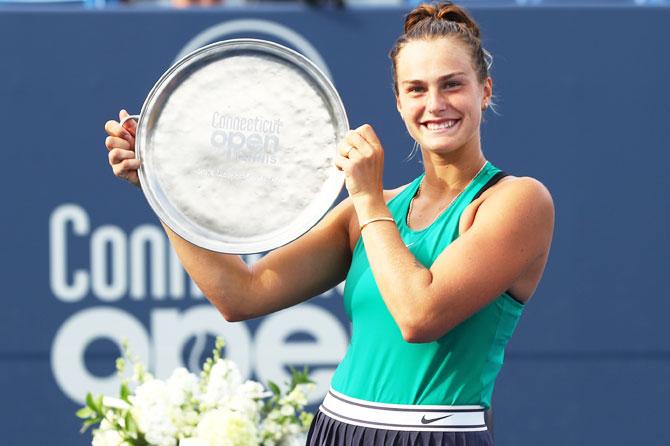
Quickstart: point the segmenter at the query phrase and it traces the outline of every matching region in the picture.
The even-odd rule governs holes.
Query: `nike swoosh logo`
[[[425,414],[422,418],[421,421],[422,424],[429,424],[442,419],[452,416],[454,414],[450,414],[448,415],[432,419],[426,419]]]

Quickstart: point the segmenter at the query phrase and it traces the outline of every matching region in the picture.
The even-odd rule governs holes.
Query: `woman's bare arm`
[[[239,321],[258,317],[302,302],[331,288],[344,280],[351,260],[351,254],[348,232],[348,224],[353,208],[349,200],[345,200],[336,207],[319,223],[305,235],[289,244],[271,252],[257,262],[250,268],[238,256],[217,253],[200,248],[183,239],[164,225],[170,239],[184,267],[206,296],[217,308],[228,321]]]
[[[385,302],[408,342],[430,342],[440,337],[482,308],[507,289],[526,271],[540,259],[546,259],[553,233],[554,211],[551,195],[541,183],[530,178],[520,178],[506,183],[480,205],[472,226],[446,248],[429,268],[419,263],[401,240],[395,227],[390,224],[375,224],[362,233],[373,273]],[[388,211],[381,201],[369,208],[361,207],[358,214],[381,215]]]
[[[375,221],[361,231],[372,272],[386,306],[408,342],[430,342],[440,337],[482,308],[510,287],[530,269],[537,269],[540,261],[544,267],[552,239],[554,220],[554,207],[550,193],[540,182],[531,178],[517,178],[500,184],[479,206],[469,229],[446,247],[429,267],[420,263],[404,243],[383,196],[382,181],[384,151],[371,125],[366,124],[346,134],[345,139],[339,146],[335,164],[345,172],[346,184],[358,219],[362,222]]]

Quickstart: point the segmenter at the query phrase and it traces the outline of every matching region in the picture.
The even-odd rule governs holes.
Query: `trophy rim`
[[[336,201],[344,185],[344,174],[333,165],[319,195],[316,204],[309,206],[309,212],[302,212],[299,218],[295,218],[286,226],[276,230],[249,237],[242,237],[222,234],[195,223],[180,211],[169,199],[162,190],[148,167],[142,163],[138,173],[143,192],[152,209],[162,222],[181,237],[198,246],[212,251],[231,254],[250,254],[270,251],[289,243],[303,235],[321,220]],[[136,136],[136,156],[141,161],[146,158],[147,144],[151,129],[151,121],[158,101],[170,94],[166,87],[172,79],[208,58],[214,57],[217,61],[229,55],[238,55],[245,51],[257,54],[275,56],[297,69],[308,78],[319,91],[329,107],[329,112],[333,118],[337,141],[341,140],[349,127],[346,111],[339,95],[330,79],[312,62],[300,53],[277,43],[265,40],[245,38],[214,42],[189,53],[166,70],[152,88],[143,104],[138,120]]]

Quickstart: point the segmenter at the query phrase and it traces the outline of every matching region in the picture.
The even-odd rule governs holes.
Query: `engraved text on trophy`
[[[212,131],[210,140],[211,146],[222,151],[225,160],[250,163],[274,165],[278,163],[278,155],[282,123],[280,119],[270,120],[259,117],[237,116],[225,113],[215,112],[212,116]]]

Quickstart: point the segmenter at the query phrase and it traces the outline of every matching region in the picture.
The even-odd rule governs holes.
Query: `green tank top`
[[[385,304],[375,283],[361,236],[354,250],[351,266],[346,279],[344,294],[345,310],[352,323],[352,337],[347,353],[335,372],[331,383],[332,389],[351,397],[382,403],[424,405],[481,405],[489,408],[495,380],[502,365],[505,347],[516,326],[524,306],[507,293],[503,293],[482,309],[435,341],[419,344],[406,342]],[[413,254],[428,269],[442,251],[457,237],[460,216],[479,191],[500,169],[488,163],[452,204],[427,228],[417,231],[410,229],[406,223],[408,208],[424,175],[417,178],[387,204],[403,240]]]

